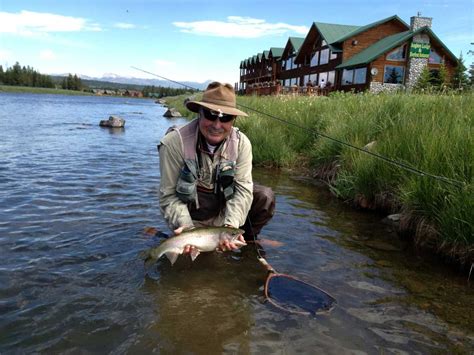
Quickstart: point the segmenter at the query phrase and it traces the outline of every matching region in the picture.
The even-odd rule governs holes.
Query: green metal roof
[[[283,54],[284,48],[276,47],[271,47],[270,49],[271,55],[272,53],[273,58],[279,58]]]
[[[270,51],[268,50],[264,50],[263,53],[263,57],[266,59],[268,59]]]
[[[342,37],[341,37],[336,41],[341,42],[356,35],[368,30],[379,25],[395,19],[396,20],[398,20],[401,24],[405,26],[406,30],[409,30],[409,26],[402,20],[396,15],[393,15],[393,16],[374,22],[364,26],[361,26],[349,33],[348,33]]]
[[[257,58],[258,58],[258,62],[261,62],[263,55],[263,53],[258,53]]]
[[[350,33],[355,31],[361,27],[359,26],[347,25],[331,24],[325,23],[315,22],[313,23],[326,41],[329,44],[335,43],[340,41],[340,37],[341,39]]]
[[[289,40],[295,50],[295,51],[297,54],[299,50],[305,39],[306,38],[296,37],[289,37]]]
[[[415,31],[411,31],[411,30],[395,34],[384,38],[345,61],[335,68],[338,69],[353,67],[370,63],[372,61],[381,55],[402,44],[417,34],[425,31],[437,41],[446,51],[451,56],[453,60],[457,62],[457,59],[432,31],[429,27],[422,27]]]

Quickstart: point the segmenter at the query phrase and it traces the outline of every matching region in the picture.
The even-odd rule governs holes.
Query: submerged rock
[[[117,116],[111,115],[108,120],[101,120],[99,124],[102,127],[119,128],[123,128],[125,124],[125,120],[124,119]]]

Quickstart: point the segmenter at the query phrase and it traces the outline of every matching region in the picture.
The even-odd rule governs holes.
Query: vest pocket
[[[195,200],[196,196],[196,179],[187,167],[188,166],[184,166],[180,173],[177,183],[176,187],[176,191],[178,198],[184,202],[190,202]]]

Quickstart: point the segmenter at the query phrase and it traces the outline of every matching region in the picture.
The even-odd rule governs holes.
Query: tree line
[[[92,91],[77,75],[68,74],[68,76],[61,79],[51,77],[51,76],[42,74],[36,70],[29,66],[21,66],[17,61],[14,65],[5,69],[0,64],[0,85],[23,86],[30,87],[59,88],[67,90],[84,91]],[[141,90],[144,97],[153,97],[160,98],[166,96],[175,96],[190,92],[189,89],[174,88],[157,86],[144,86]],[[140,91],[139,87],[136,91]],[[107,85],[107,83],[102,84]]]
[[[7,67],[5,71],[1,64],[0,67],[0,84],[18,86],[39,87],[52,88],[56,87],[52,79],[49,75],[44,75],[35,70],[29,66],[22,66],[17,62],[11,67]]]
[[[195,90],[191,90],[186,88],[176,88],[157,86],[151,85],[153,86],[145,86],[142,91],[143,96],[146,97],[154,97],[159,98],[167,96],[175,96],[185,94],[191,92],[191,93],[196,92]]]

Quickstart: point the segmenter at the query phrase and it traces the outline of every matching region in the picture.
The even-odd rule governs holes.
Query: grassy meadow
[[[312,175],[326,180],[335,195],[362,208],[382,210],[387,213],[401,213],[400,227],[412,235],[418,245],[425,245],[437,249],[444,255],[468,265],[474,261],[474,186],[473,181],[474,143],[473,139],[474,117],[474,93],[459,94],[422,95],[401,93],[380,95],[335,93],[329,97],[294,97],[290,96],[256,97],[238,97],[239,107],[250,114],[249,118],[238,117],[236,125],[251,139],[255,164],[274,167],[297,168],[304,166]],[[413,173],[357,150],[348,147],[322,136],[317,133],[363,148],[431,174],[454,180],[453,185],[434,178]],[[166,98],[167,104],[178,109],[183,115],[192,115],[183,105],[184,95],[173,98]],[[283,123],[258,112],[264,112],[289,122]]]

